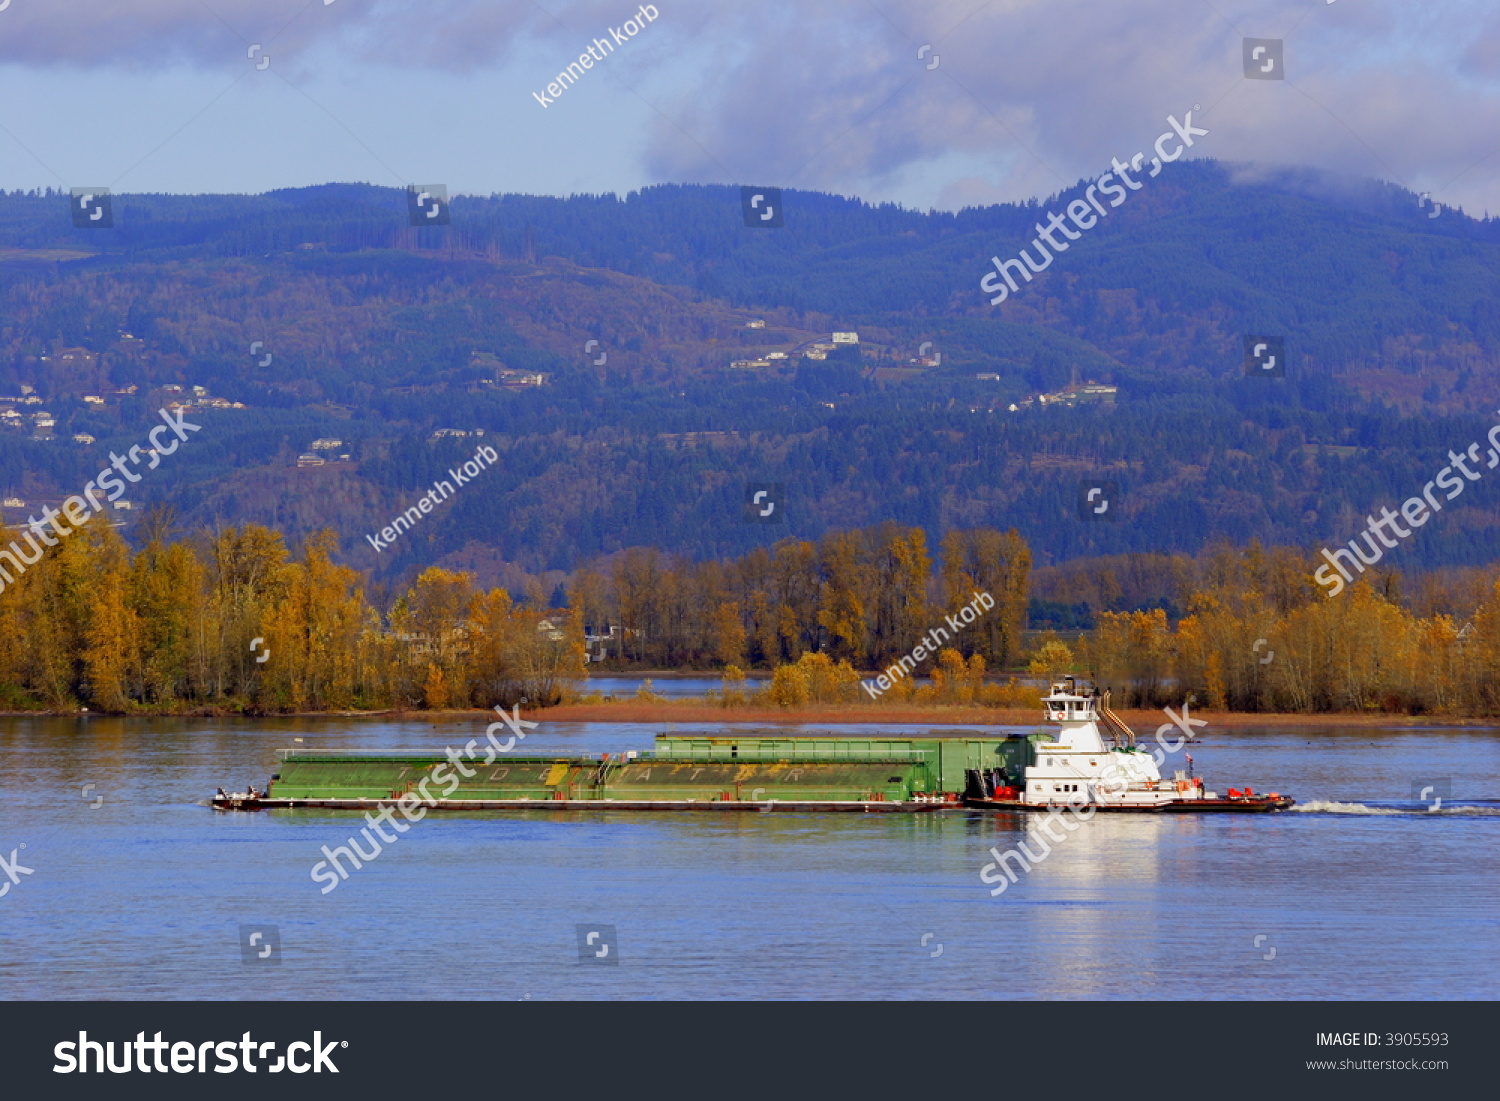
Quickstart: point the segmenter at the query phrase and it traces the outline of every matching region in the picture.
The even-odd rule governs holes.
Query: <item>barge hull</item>
[[[464,764],[433,756],[329,755],[294,752],[285,755],[266,792],[222,793],[212,803],[221,809],[253,809],[281,807],[378,808],[404,798],[435,808],[482,810],[551,809],[579,810],[602,806],[625,810],[728,809],[761,810],[776,807],[809,810],[895,810],[908,813],[959,804],[956,791],[945,796],[935,748],[898,742],[814,745],[788,750],[781,740],[766,746],[761,739],[729,739],[721,743],[684,739],[658,739],[658,752],[648,756],[589,758],[497,756]]]
[[[1259,813],[1272,812],[1288,809],[1296,803],[1294,799],[1283,797],[1276,799],[1265,799],[1233,800],[1227,799],[1186,801],[1179,803],[1169,803],[1164,809],[1168,812],[1196,812]]]
[[[552,811],[559,810],[701,811],[753,812],[798,811],[873,813],[917,813],[957,808],[956,803],[922,802],[791,800],[740,801],[736,800],[673,800],[557,799],[463,800],[445,799],[426,807],[427,811],[508,810]],[[385,807],[398,808],[396,801],[388,799],[295,799],[265,798],[261,799],[214,799],[212,805],[219,810],[259,810],[305,808],[363,811],[377,811]]]
[[[1238,800],[1222,799],[1183,800],[1154,805],[1084,804],[1077,804],[1078,808],[1089,807],[1096,811],[1146,813],[1265,813],[1283,810],[1294,805],[1294,800],[1284,797],[1276,800],[1266,799]],[[1015,800],[967,799],[963,804],[969,808],[997,811],[1047,812],[1055,809],[1068,809],[1075,804],[1060,803],[1030,804]]]

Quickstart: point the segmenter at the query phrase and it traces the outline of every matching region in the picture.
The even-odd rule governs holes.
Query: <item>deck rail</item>
[[[1106,689],[1100,698],[1099,713],[1108,732],[1116,748],[1133,748],[1137,744],[1133,730],[1120,719],[1110,707],[1110,690]]]

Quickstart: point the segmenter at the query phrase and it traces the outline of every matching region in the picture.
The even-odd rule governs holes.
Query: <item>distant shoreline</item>
[[[814,706],[793,710],[774,708],[729,708],[690,701],[659,703],[623,700],[610,703],[561,705],[543,713],[547,721],[572,722],[753,723],[780,725],[833,724],[902,724],[932,726],[1045,726],[1038,709],[999,709],[940,705],[921,707],[896,704],[885,706]],[[1352,727],[1433,726],[1500,728],[1500,719],[1488,719],[1377,713],[1273,713],[1221,712],[1193,709],[1192,715],[1220,727],[1335,725]],[[1150,736],[1158,726],[1169,721],[1160,710],[1120,710],[1116,713],[1141,736]]]
[[[776,726],[893,724],[935,727],[1045,726],[1037,709],[998,709],[949,705],[825,705],[794,709],[743,707],[729,708],[693,699],[661,702],[626,699],[609,702],[567,704],[528,712],[535,720],[547,722],[677,724],[705,725],[750,723]],[[1206,720],[1210,728],[1329,726],[1346,727],[1407,727],[1500,728],[1500,718],[1470,718],[1362,712],[1316,713],[1221,712],[1193,709],[1192,716]],[[240,712],[199,709],[180,712],[142,712],[123,715],[91,711],[0,711],[0,718],[245,718],[275,720],[307,718],[383,718],[409,722],[446,722],[494,714],[490,709],[339,711],[299,712],[247,715]],[[1148,737],[1167,720],[1160,710],[1118,710],[1120,717],[1142,737]]]

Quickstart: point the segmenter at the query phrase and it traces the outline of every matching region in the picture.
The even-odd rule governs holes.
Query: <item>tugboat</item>
[[[1291,808],[1295,800],[1277,793],[1257,794],[1250,788],[1229,788],[1226,797],[1205,789],[1202,780],[1191,776],[1189,770],[1178,770],[1170,780],[1160,776],[1158,756],[1137,746],[1134,732],[1109,708],[1109,692],[1100,693],[1071,676],[1053,684],[1049,695],[1043,698],[1045,721],[1060,728],[1051,741],[1035,744],[1034,759],[1014,785],[1009,776],[994,777],[981,795],[969,794],[964,803],[970,807],[999,810],[1045,811],[1054,807],[1092,805],[1100,810],[1151,812],[1267,812]]]

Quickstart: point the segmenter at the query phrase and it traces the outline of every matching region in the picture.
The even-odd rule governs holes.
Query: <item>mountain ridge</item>
[[[87,479],[99,456],[181,388],[197,385],[244,410],[202,409],[204,446],[149,495],[175,505],[188,525],[283,521],[297,538],[331,515],[351,563],[393,575],[478,543],[530,569],[562,569],[639,542],[694,557],[735,554],[771,539],[896,520],[939,534],[947,525],[1018,527],[1045,562],[1147,549],[1193,554],[1217,538],[1311,545],[1346,541],[1368,511],[1430,478],[1447,447],[1479,437],[1500,398],[1500,225],[1444,210],[1437,218],[1394,185],[1207,162],[1173,164],[999,308],[989,306],[978,281],[1088,182],[1041,201],[929,214],[786,190],[786,229],[746,229],[736,187],[669,184],[619,196],[453,198],[451,227],[410,227],[402,190],[341,183],[248,196],[115,196],[116,230],[73,230],[63,194],[0,195],[0,277],[0,392],[32,387],[58,423],[50,441],[0,429],[0,489],[28,500],[59,498]],[[485,432],[507,460],[390,559],[359,548],[364,533],[462,450],[438,431]],[[1467,501],[1402,552],[1422,566],[1477,564],[1494,556],[1490,515]],[[1021,399],[1092,379],[1118,387],[1114,405],[1010,412]],[[1082,524],[1073,505],[1079,479],[1120,481],[1125,524]],[[785,528],[741,522],[747,482],[788,485]],[[1243,339],[1257,333],[1285,339],[1287,378],[1245,378]],[[858,331],[862,345],[796,360],[794,350],[840,329]],[[337,438],[351,459],[321,468],[296,465],[316,438]],[[93,250],[88,259],[37,261],[40,249]]]

